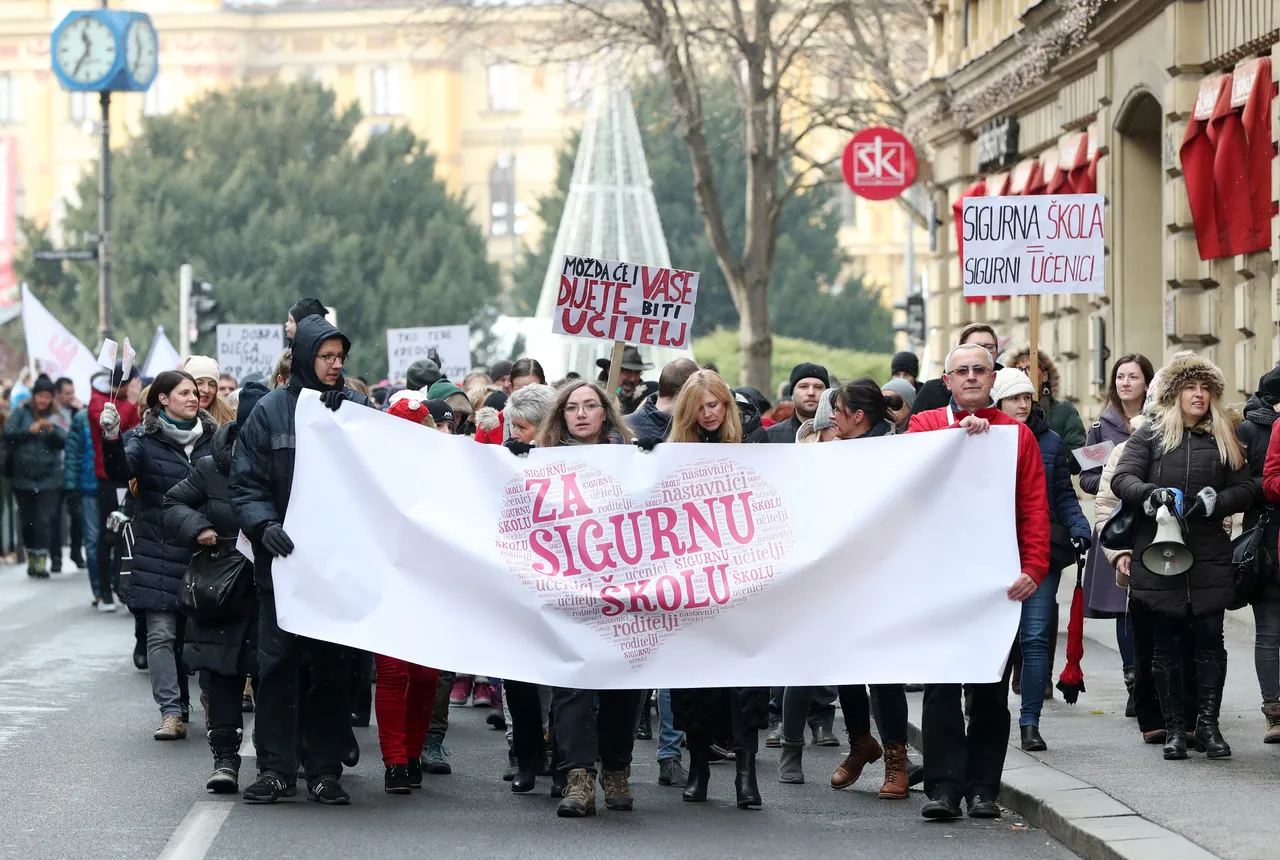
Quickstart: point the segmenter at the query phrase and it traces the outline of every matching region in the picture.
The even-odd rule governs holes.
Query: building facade
[[[1176,350],[1191,348],[1219,365],[1228,376],[1228,400],[1243,401],[1280,357],[1280,220],[1275,215],[1280,177],[1274,145],[1280,134],[1272,65],[1280,70],[1280,4],[1273,0],[926,0],[930,8],[930,79],[904,96],[908,132],[929,163],[931,210],[936,216],[935,259],[928,264],[929,356],[933,374],[965,323],[988,322],[1011,341],[1026,342],[1030,323],[1026,298],[970,303],[964,297],[954,220],[963,196],[1036,193],[1052,188],[1101,192],[1106,201],[1107,269],[1105,295],[1045,296],[1041,302],[1040,348],[1056,358],[1062,370],[1063,394],[1091,415],[1100,411],[1112,360],[1126,353],[1143,353],[1158,365]],[[1254,230],[1239,241],[1216,238]]]

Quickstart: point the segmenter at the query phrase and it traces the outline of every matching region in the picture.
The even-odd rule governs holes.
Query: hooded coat
[[[103,456],[107,477],[121,484],[137,479],[137,496],[132,521],[134,537],[132,579],[128,600],[130,609],[148,611],[175,611],[182,579],[191,557],[191,549],[165,531],[163,512],[165,496],[172,488],[190,475],[197,460],[209,453],[217,427],[211,416],[201,409],[197,417],[203,430],[189,457],[185,449],[163,433],[160,414],[154,410],[147,410],[141,425],[129,435],[103,441]]]
[[[1059,435],[1050,429],[1043,411],[1037,405],[1032,410],[1027,422],[1039,445],[1046,477],[1051,531],[1051,563],[1056,571],[1070,563],[1075,554],[1069,541],[1074,538],[1091,539],[1091,529],[1088,521],[1084,516],[1071,479],[1067,453]]]
[[[1085,445],[1086,435],[1083,422],[1076,407],[1068,401],[1060,399],[1061,376],[1056,364],[1046,353],[1039,352],[1040,363],[1047,368],[1048,397],[1041,399],[1040,403],[1046,414],[1050,428],[1061,437],[1062,443],[1069,453]],[[1029,344],[1009,350],[1003,357],[1003,366],[1013,367],[1030,355]],[[1068,465],[1072,474],[1078,474],[1081,468],[1074,456],[1068,458]],[[1045,386],[1045,379],[1040,383]]]
[[[1226,387],[1220,369],[1196,355],[1175,358],[1163,371],[1160,385],[1154,396],[1155,407],[1150,422],[1134,433],[1121,455],[1110,486],[1122,503],[1143,511],[1136,528],[1131,565],[1130,595],[1152,609],[1169,616],[1209,615],[1226,609],[1234,600],[1234,579],[1231,538],[1223,529],[1223,519],[1249,509],[1256,491],[1247,463],[1237,470],[1222,462],[1213,434],[1235,432],[1235,426],[1217,427],[1206,421],[1184,432],[1176,450],[1162,451],[1159,430],[1164,410],[1178,409],[1178,394],[1191,381],[1204,381],[1218,399]],[[1212,487],[1218,496],[1212,517],[1197,516],[1186,520],[1185,544],[1195,560],[1188,572],[1168,576],[1148,570],[1142,562],[1143,551],[1153,542],[1157,529],[1155,518],[1147,514],[1143,504],[1157,488],[1178,488],[1184,495],[1184,511],[1190,508],[1197,494],[1205,487]]]
[[[29,431],[36,419],[32,397],[12,409],[5,427],[4,434],[9,451],[13,487],[19,490],[31,492],[48,492],[61,490],[64,484],[63,455],[67,437],[67,430],[52,420],[54,410],[43,417],[51,421],[50,429],[35,433]]]
[[[320,391],[343,390],[347,400],[362,406],[371,406],[368,398],[346,387],[343,377],[333,386],[326,386],[317,377],[314,370],[315,357],[324,341],[340,339],[345,353],[350,347],[350,340],[321,316],[310,316],[299,322],[292,347],[293,361],[289,386],[270,392],[259,401],[240,430],[231,470],[231,496],[243,529],[255,546],[255,578],[259,589],[272,590],[271,571],[272,556],[261,546],[261,537],[269,524],[282,524],[288,507],[293,479],[296,446],[295,415],[299,392],[304,388]]]

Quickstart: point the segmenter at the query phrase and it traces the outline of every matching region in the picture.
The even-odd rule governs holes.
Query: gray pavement
[[[447,744],[454,775],[427,777],[426,790],[406,798],[382,794],[375,729],[358,729],[363,761],[343,779],[355,802],[348,808],[326,808],[300,800],[259,808],[204,794],[203,785],[210,763],[197,708],[188,741],[159,743],[149,737],[158,720],[146,676],[131,666],[132,624],[129,614],[101,615],[91,610],[84,572],[69,572],[45,582],[31,582],[18,567],[0,569],[0,857],[39,860],[58,858],[167,858],[171,860],[383,857],[451,853],[473,857],[547,858],[607,851],[612,855],[735,858],[832,856],[862,858],[891,856],[993,860],[1057,860],[1075,855],[1013,814],[991,822],[926,823],[918,815],[924,798],[917,791],[905,802],[880,801],[875,795],[883,771],[874,764],[852,791],[834,792],[826,784],[843,751],[810,746],[806,750],[807,785],[786,787],[776,782],[776,750],[762,753],[761,778],[766,807],[759,812],[741,812],[732,805],[732,764],[714,766],[710,803],[682,804],[678,789],[656,785],[655,742],[639,742],[632,779],[637,799],[634,813],[601,812],[595,820],[557,820],[544,778],[535,794],[515,797],[499,776],[506,759],[502,735],[484,725],[485,710],[455,708]],[[1065,750],[1073,746],[1065,728],[1049,731],[1050,741]]]

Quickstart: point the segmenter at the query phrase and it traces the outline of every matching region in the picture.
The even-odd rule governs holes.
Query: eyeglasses
[[[891,411],[899,411],[905,407],[905,402],[899,395],[885,395],[885,401],[886,407]]]
[[[603,408],[601,404],[597,403],[579,404],[568,405],[564,407],[563,412],[567,417],[581,412],[589,415]]]
[[[991,372],[990,368],[984,365],[977,365],[975,366],[964,366],[955,368],[948,372],[952,377],[963,378],[970,376],[977,378],[983,378]]]
[[[348,355],[344,353],[345,354],[320,354],[315,357],[329,366],[340,363],[345,365]]]

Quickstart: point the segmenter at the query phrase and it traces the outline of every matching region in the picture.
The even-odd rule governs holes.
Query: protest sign
[[[25,283],[22,287],[22,310],[23,326],[28,354],[38,372],[46,374],[52,379],[65,376],[73,380],[77,397],[82,403],[88,403],[91,395],[90,378],[100,369],[92,352],[68,331],[33,295]]]
[[[1073,450],[1072,453],[1082,468],[1086,470],[1104,466],[1109,458],[1110,454],[1115,447],[1114,443],[1108,439],[1098,444]]]
[[[255,325],[233,324],[219,324],[217,328],[217,361],[221,372],[230,374],[238,381],[251,372],[256,372],[270,378],[284,345],[284,326],[271,324]]]
[[[136,351],[132,346],[129,338],[127,336],[122,343],[122,378],[128,377],[134,365],[136,357]]]
[[[388,369],[388,378],[392,380],[403,379],[410,365],[415,361],[429,357],[429,352],[434,349],[442,362],[441,372],[449,379],[459,384],[470,369],[470,337],[468,325],[387,329]]]
[[[922,682],[994,682],[1000,678],[1021,613],[1005,592],[1020,573],[1014,498],[1017,428],[993,427],[987,434],[919,433],[843,445],[735,446],[661,445],[650,455],[624,444],[536,449],[527,458],[432,431],[369,409],[327,410],[315,395],[305,392],[297,407],[294,486],[284,528],[295,541],[296,552],[273,563],[277,618],[283,630],[428,665],[569,688],[616,689]],[[814,474],[857,474],[876,494],[852,494],[839,482],[813,481]],[[850,607],[896,606],[894,613],[852,612]],[[468,488],[437,504],[440,486]],[[964,517],[971,510],[1002,512],[994,516]],[[333,541],[333,524],[342,523],[343,540]],[[840,648],[831,648],[831,630],[840,630]],[[911,600],[901,600],[907,575]]]
[[[97,360],[98,365],[111,369],[114,369],[118,349],[118,345],[116,341],[109,339],[104,339]]]
[[[689,348],[700,274],[683,270],[565,255],[557,300],[553,316],[553,333],[633,344],[685,349]]]
[[[1098,194],[964,198],[962,217],[963,254],[962,265],[964,296],[995,296],[1094,293],[1104,292],[1105,248],[1103,196]]]

